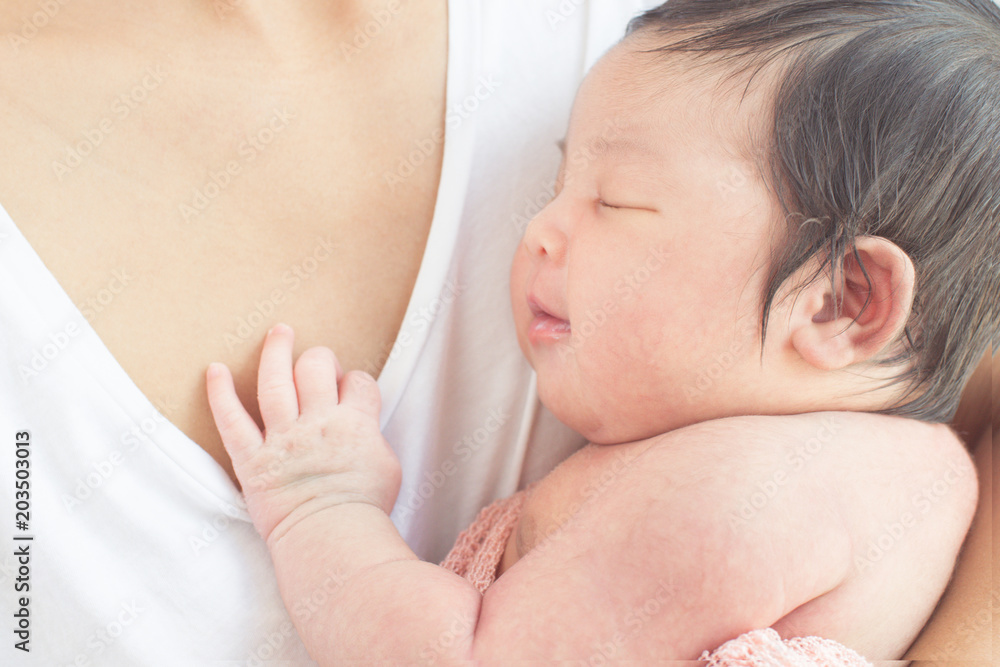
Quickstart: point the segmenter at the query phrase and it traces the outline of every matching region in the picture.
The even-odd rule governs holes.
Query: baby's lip
[[[546,316],[566,322],[569,322],[566,318],[555,313],[550,309],[536,296],[532,294],[529,294],[528,299],[528,305],[533,317]]]
[[[528,305],[532,314],[532,320],[528,327],[527,335],[530,342],[534,345],[545,345],[560,341],[565,341],[567,337],[571,335],[571,326],[567,320],[555,314],[539,299],[533,295],[528,295]]]

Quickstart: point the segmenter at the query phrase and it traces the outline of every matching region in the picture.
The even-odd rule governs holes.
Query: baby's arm
[[[456,625],[469,629],[450,646],[455,655],[467,655],[482,596],[466,580],[438,566],[420,561],[404,542],[388,517],[400,488],[399,462],[379,432],[380,396],[373,378],[361,372],[343,373],[332,352],[324,347],[307,350],[292,369],[293,332],[280,324],[268,333],[261,357],[257,392],[266,435],[262,435],[235,393],[231,376],[225,366],[213,364],[207,373],[208,395],[215,421],[241,483],[249,513],[270,550],[282,597],[311,656],[322,665],[342,664],[346,660],[419,659],[421,648]]]
[[[378,430],[378,394],[375,382],[361,374],[340,375],[331,352],[318,347],[303,354],[292,373],[292,333],[287,327],[276,327],[266,341],[261,361],[259,399],[268,437],[264,438],[236,398],[228,372],[216,366],[210,371],[209,390],[213,413],[241,480],[253,520],[270,548],[284,601],[310,654],[322,665],[388,659],[441,664],[455,661],[537,658],[690,659],[745,631],[772,624],[800,606],[839,587],[850,574],[852,546],[839,503],[843,490],[821,483],[822,467],[808,467],[744,525],[733,525],[732,513],[787,463],[782,433],[746,435],[739,422],[678,431],[659,438],[594,490],[593,502],[582,503],[552,536],[521,559],[482,596],[463,579],[435,565],[419,561],[401,539],[387,516],[399,488],[399,466]],[[321,590],[329,601],[307,614],[294,613]]]

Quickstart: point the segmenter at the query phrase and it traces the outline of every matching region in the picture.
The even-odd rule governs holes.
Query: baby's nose
[[[564,225],[560,224],[560,213],[557,206],[552,203],[536,215],[528,225],[524,235],[523,242],[530,254],[534,257],[551,260],[558,265],[562,264],[566,256],[567,235]]]

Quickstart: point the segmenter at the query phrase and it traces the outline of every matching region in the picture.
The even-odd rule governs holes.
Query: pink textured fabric
[[[700,658],[707,661],[707,667],[872,667],[871,663],[854,651],[834,641],[817,637],[802,637],[783,640],[775,630],[768,628],[748,632],[735,639],[728,641],[710,654],[706,650]]]
[[[706,667],[873,667],[871,663],[854,651],[834,641],[815,637],[802,637],[783,640],[775,630],[767,628],[751,631],[725,643],[711,653],[705,650],[700,659],[707,662]],[[472,524],[458,536],[455,544],[441,565],[467,579],[482,593],[493,583],[509,537],[518,520],[529,487],[512,496],[496,501],[482,510]]]
[[[509,537],[518,520],[528,488],[509,497],[498,500],[482,510],[471,525],[459,535],[455,543],[441,565],[467,579],[482,593],[493,583]]]

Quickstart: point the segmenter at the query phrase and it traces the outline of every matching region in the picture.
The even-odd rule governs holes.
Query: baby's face
[[[740,106],[740,93],[721,92],[719,78],[701,69],[697,78],[672,74],[637,50],[651,46],[647,37],[633,36],[606,55],[585,79],[573,108],[555,198],[530,223],[512,266],[512,303],[521,348],[537,372],[540,398],[556,416],[596,444],[633,441],[702,420],[755,411],[761,363],[758,328],[761,292],[776,213],[772,198],[741,149],[759,111],[752,93]]]

